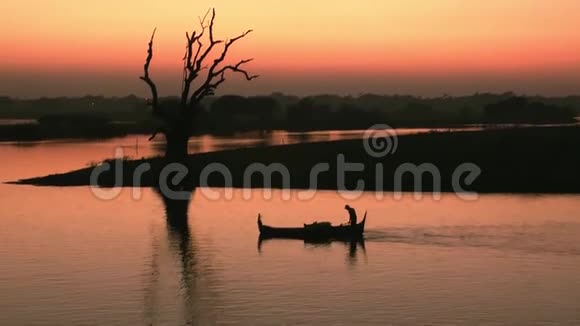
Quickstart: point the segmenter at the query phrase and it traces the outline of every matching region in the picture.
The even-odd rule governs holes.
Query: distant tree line
[[[573,122],[575,113],[571,108],[552,104],[548,104],[535,100],[531,100],[524,97],[510,97],[510,98],[494,103],[486,105],[485,110],[485,118],[487,123],[527,123],[536,124]]]
[[[521,97],[512,93],[496,94],[475,94],[470,96],[426,98],[402,95],[378,95],[366,94],[357,97],[326,95],[299,97],[275,93],[268,96],[256,96],[246,97],[234,95],[214,96],[204,99],[201,110],[196,116],[192,130],[196,133],[226,134],[240,131],[257,130],[267,131],[283,129],[293,131],[366,128],[377,123],[385,123],[395,127],[441,127],[468,124],[530,123],[537,124],[574,122],[576,117],[580,115],[580,96],[558,97]],[[126,132],[150,132],[156,125],[145,99],[132,96],[107,98],[100,96],[88,96],[76,98],[15,99],[7,97],[0,97],[0,119],[38,119],[44,126],[64,128],[68,125],[85,126],[91,125],[97,129],[104,128],[112,123],[121,123],[126,126]],[[164,107],[178,109],[179,97],[159,98]]]
[[[67,97],[28,99],[16,99],[5,96],[0,98],[0,119],[36,119],[48,115],[97,115],[106,117],[112,120],[129,120],[134,121],[146,118],[147,114],[147,106],[144,99],[133,95],[123,97],[88,96],[71,98]]]

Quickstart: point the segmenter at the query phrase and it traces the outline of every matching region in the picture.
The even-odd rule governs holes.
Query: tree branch
[[[184,68],[181,101],[181,107],[183,110],[188,107],[187,102],[189,95],[191,84],[198,76],[200,71],[204,69],[201,66],[204,56],[212,50],[209,48],[203,53],[200,59],[200,54],[203,47],[201,40],[208,26],[206,26],[206,20],[210,10],[208,10],[202,19],[200,16],[201,31],[197,36],[195,31],[193,32],[191,38],[187,32],[186,35],[187,41],[185,54],[183,59],[184,61]],[[210,27],[210,46],[217,43],[213,41],[213,23],[215,16],[215,11],[212,11],[212,16],[209,27]],[[194,54],[194,44],[196,44],[195,55]]]
[[[224,42],[220,40],[215,41],[214,38],[213,33],[213,29],[215,17],[215,9],[212,9],[212,15],[210,20],[209,31],[209,39],[210,43],[207,48],[195,63],[195,70],[199,71],[201,67],[203,62],[207,56],[211,51],[215,45]]]
[[[250,75],[246,70],[240,69],[240,66],[246,63],[253,61],[253,58],[249,59],[242,60],[235,65],[230,65],[226,66],[219,70],[215,73],[216,75],[224,73],[226,70],[230,70],[236,72],[242,73],[245,76],[246,80],[250,81],[260,76],[258,75]]]
[[[153,56],[153,44],[154,38],[156,31],[156,27],[151,36],[148,46],[147,55],[146,60],[144,66],[144,74],[139,78],[142,80],[149,86],[151,92],[152,98],[150,104],[152,107],[154,115],[158,116],[163,117],[163,115],[159,107],[158,93],[157,88],[155,84],[151,79],[149,75],[149,67],[151,63]]]
[[[235,65],[228,65],[216,71],[217,67],[224,61],[231,46],[237,41],[243,38],[253,31],[249,30],[227,41],[221,54],[218,58],[215,59],[209,70],[205,81],[192,95],[190,101],[190,106],[192,106],[208,95],[213,95],[217,87],[225,81],[225,72],[229,70],[243,74],[248,81],[258,77],[258,75],[250,75],[246,70],[239,68],[244,64],[252,61],[253,59],[242,60]],[[219,77],[219,79],[214,82],[215,77]],[[211,27],[210,29],[210,36],[211,34]]]
[[[258,77],[258,75],[252,75],[241,66],[252,61],[253,59],[240,60],[236,65],[226,65],[220,68],[219,67],[225,60],[232,45],[253,31],[249,30],[225,42],[222,52],[209,66],[204,63],[217,44],[224,43],[224,40],[215,40],[214,35],[215,9],[211,9],[211,17],[209,9],[203,18],[199,17],[201,30],[190,33],[186,31],[186,46],[185,48],[181,97],[181,111],[192,110],[206,95],[213,95],[215,91],[226,79],[226,72],[230,71],[242,74],[248,81]],[[147,58],[144,67],[144,75],[139,78],[147,83],[151,90],[152,98],[151,103],[154,115],[166,120],[171,120],[167,112],[163,111],[159,108],[159,102],[157,88],[155,84],[151,79],[149,75],[149,69],[153,56],[153,42],[156,30],[155,28],[150,39]],[[199,77],[200,73],[203,69],[208,69],[207,75],[196,90],[190,95],[192,84]],[[208,34],[209,43],[205,47],[201,38]]]
[[[158,128],[148,139],[148,141],[152,141],[159,133],[166,134],[166,129],[162,128]]]

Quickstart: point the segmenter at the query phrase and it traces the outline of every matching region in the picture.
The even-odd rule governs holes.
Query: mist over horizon
[[[358,96],[362,94],[391,95],[408,95],[420,97],[469,96],[478,93],[488,93],[499,94],[510,92],[520,95],[531,96],[559,97],[580,95],[580,75],[561,73],[559,80],[553,80],[549,74],[540,74],[505,77],[489,75],[474,75],[470,77],[456,76],[427,76],[423,78],[416,76],[386,75],[369,76],[328,73],[305,75],[295,74],[285,76],[275,75],[262,75],[248,84],[235,75],[218,91],[217,96],[234,94],[244,96],[269,95],[273,93],[280,93],[302,97],[319,95]],[[149,97],[148,90],[138,79],[138,71],[133,75],[117,73],[94,75],[82,80],[83,73],[61,73],[56,77],[49,73],[26,74],[20,73],[4,73],[0,79],[0,96],[27,99],[46,97],[77,97],[89,95],[111,97],[133,95],[141,97]],[[161,97],[178,96],[180,91],[180,79],[178,73],[165,73],[155,76]]]

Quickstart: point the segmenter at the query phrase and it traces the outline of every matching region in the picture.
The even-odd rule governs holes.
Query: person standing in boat
[[[347,210],[349,215],[349,223],[351,226],[355,226],[357,223],[357,215],[355,209],[349,206],[350,205],[345,205],[345,210]]]

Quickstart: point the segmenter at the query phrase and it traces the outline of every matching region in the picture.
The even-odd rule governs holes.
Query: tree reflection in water
[[[168,256],[164,250],[163,236],[153,236],[153,246],[150,271],[151,278],[148,282],[146,290],[145,311],[147,322],[154,324],[169,320],[174,321],[181,319],[183,324],[211,324],[215,322],[217,313],[213,307],[217,306],[218,297],[215,290],[218,277],[212,274],[207,254],[200,253],[199,246],[191,229],[188,222],[188,211],[193,193],[185,200],[177,200],[168,198],[157,190],[155,192],[161,200],[164,206],[166,221],[166,240],[170,252]],[[176,275],[179,279],[179,283],[173,291],[167,284],[173,284]],[[180,298],[181,304],[175,307],[175,298]],[[176,266],[178,270],[168,273],[172,266]],[[166,264],[165,259],[176,262],[176,264]],[[175,311],[180,312],[181,317],[174,315]],[[168,299],[159,297],[169,294]],[[166,316],[169,312],[171,316]]]

